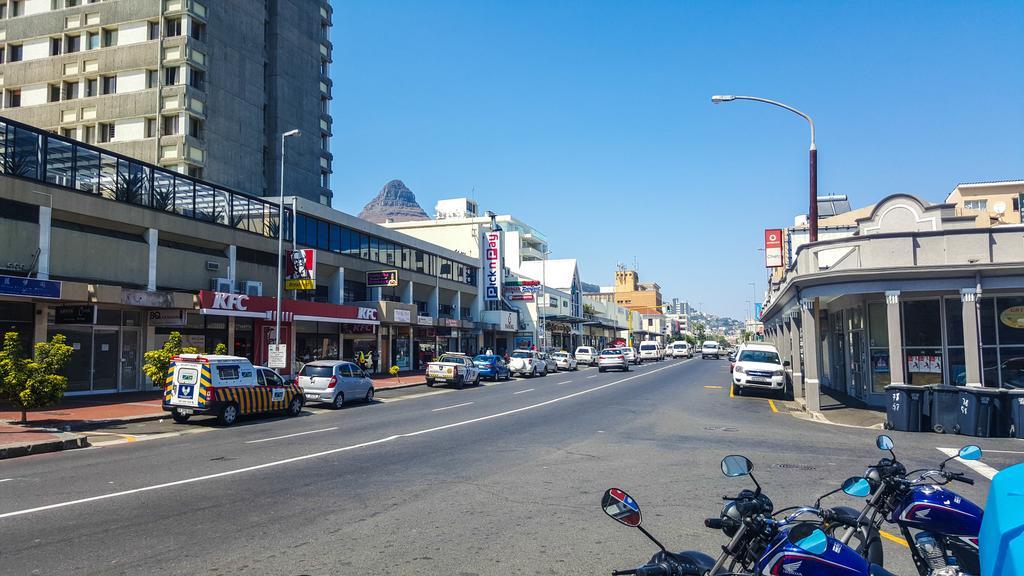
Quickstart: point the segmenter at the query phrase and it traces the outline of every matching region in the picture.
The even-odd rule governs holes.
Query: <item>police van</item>
[[[219,355],[182,354],[173,358],[167,374],[163,410],[171,413],[174,422],[185,423],[193,415],[215,415],[221,425],[232,426],[240,416],[261,413],[284,411],[291,417],[301,413],[304,403],[303,389],[295,383],[287,384],[273,369],[253,366],[249,360],[243,357]]]

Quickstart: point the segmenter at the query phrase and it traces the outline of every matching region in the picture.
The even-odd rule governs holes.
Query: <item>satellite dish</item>
[[[1003,201],[999,201],[993,204],[993,210],[995,213],[1001,215],[1006,213],[1007,207],[1006,203]]]

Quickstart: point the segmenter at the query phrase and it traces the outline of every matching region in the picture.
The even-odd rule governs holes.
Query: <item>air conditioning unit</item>
[[[248,280],[243,282],[243,291],[245,295],[252,296],[262,296],[262,282],[256,281],[252,281]]]
[[[232,283],[230,279],[226,278],[212,278],[211,281],[211,290],[218,292],[229,293],[234,292]]]

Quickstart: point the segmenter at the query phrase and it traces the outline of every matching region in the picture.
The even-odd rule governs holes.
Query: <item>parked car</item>
[[[635,365],[639,365],[641,361],[639,355],[635,349],[629,346],[625,346],[618,349],[622,350],[628,362]]]
[[[598,370],[602,373],[610,369],[616,369],[629,372],[629,361],[624,351],[630,348],[626,348],[612,348],[602,350],[599,356],[598,363]]]
[[[558,371],[558,365],[556,361],[553,357],[551,353],[547,352],[540,352],[538,356],[545,363],[547,370],[543,375],[547,375],[547,373],[554,373]]]
[[[564,370],[575,371],[578,367],[578,360],[572,355],[565,351],[561,351],[552,354],[551,357],[556,361],[556,370]]]
[[[467,384],[478,385],[481,377],[479,369],[466,354],[449,352],[444,354],[436,361],[428,363],[426,373],[426,384],[431,387],[438,382],[451,382],[457,389],[461,389]]]
[[[722,352],[718,342],[714,341],[705,341],[702,345],[701,349],[702,359],[706,359],[712,357],[715,359],[719,359]]]
[[[509,368],[512,374],[518,376],[543,376],[547,374],[548,368],[546,359],[541,358],[541,353],[533,350],[514,350],[510,357]]]
[[[746,389],[758,389],[771,391],[780,397],[784,394],[786,378],[784,368],[789,362],[783,362],[776,348],[768,344],[745,344],[740,349],[732,370],[732,385],[734,394],[743,395]]]
[[[599,354],[599,352],[596,348],[588,346],[581,346],[576,348],[574,356],[578,363],[593,366],[597,365]]]
[[[639,350],[639,357],[641,362],[646,361],[659,361],[663,359],[664,355],[662,345],[656,341],[644,341],[640,343]]]
[[[303,365],[297,376],[297,383],[302,387],[306,402],[328,403],[338,410],[346,401],[361,400],[367,403],[372,402],[374,394],[373,383],[368,374],[355,363],[339,360],[318,360]]]
[[[671,351],[672,358],[678,358],[682,357],[689,358],[693,358],[693,349],[687,342],[681,341],[671,343],[665,352]]]
[[[507,380],[511,378],[511,373],[507,365],[502,357],[497,355],[489,355],[484,354],[475,356],[473,361],[479,370],[481,377],[490,379],[494,381],[501,379]]]
[[[175,422],[181,424],[186,422],[194,415],[215,415],[221,425],[230,426],[236,423],[239,416],[260,413],[284,411],[291,417],[301,413],[304,402],[303,388],[294,383],[286,383],[283,378],[270,368],[254,366],[244,357],[220,355],[182,354],[173,358],[169,369],[162,409],[170,413]]]
[[[738,349],[730,349],[727,355],[727,359],[731,362],[735,362],[736,359],[739,351]]]

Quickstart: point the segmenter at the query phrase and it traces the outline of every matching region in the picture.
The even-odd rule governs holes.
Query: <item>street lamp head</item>
[[[733,101],[737,98],[732,95],[713,95],[711,99],[714,104]]]
[[[298,129],[293,129],[282,134],[282,138],[286,137],[297,136],[301,134],[300,130]]]

